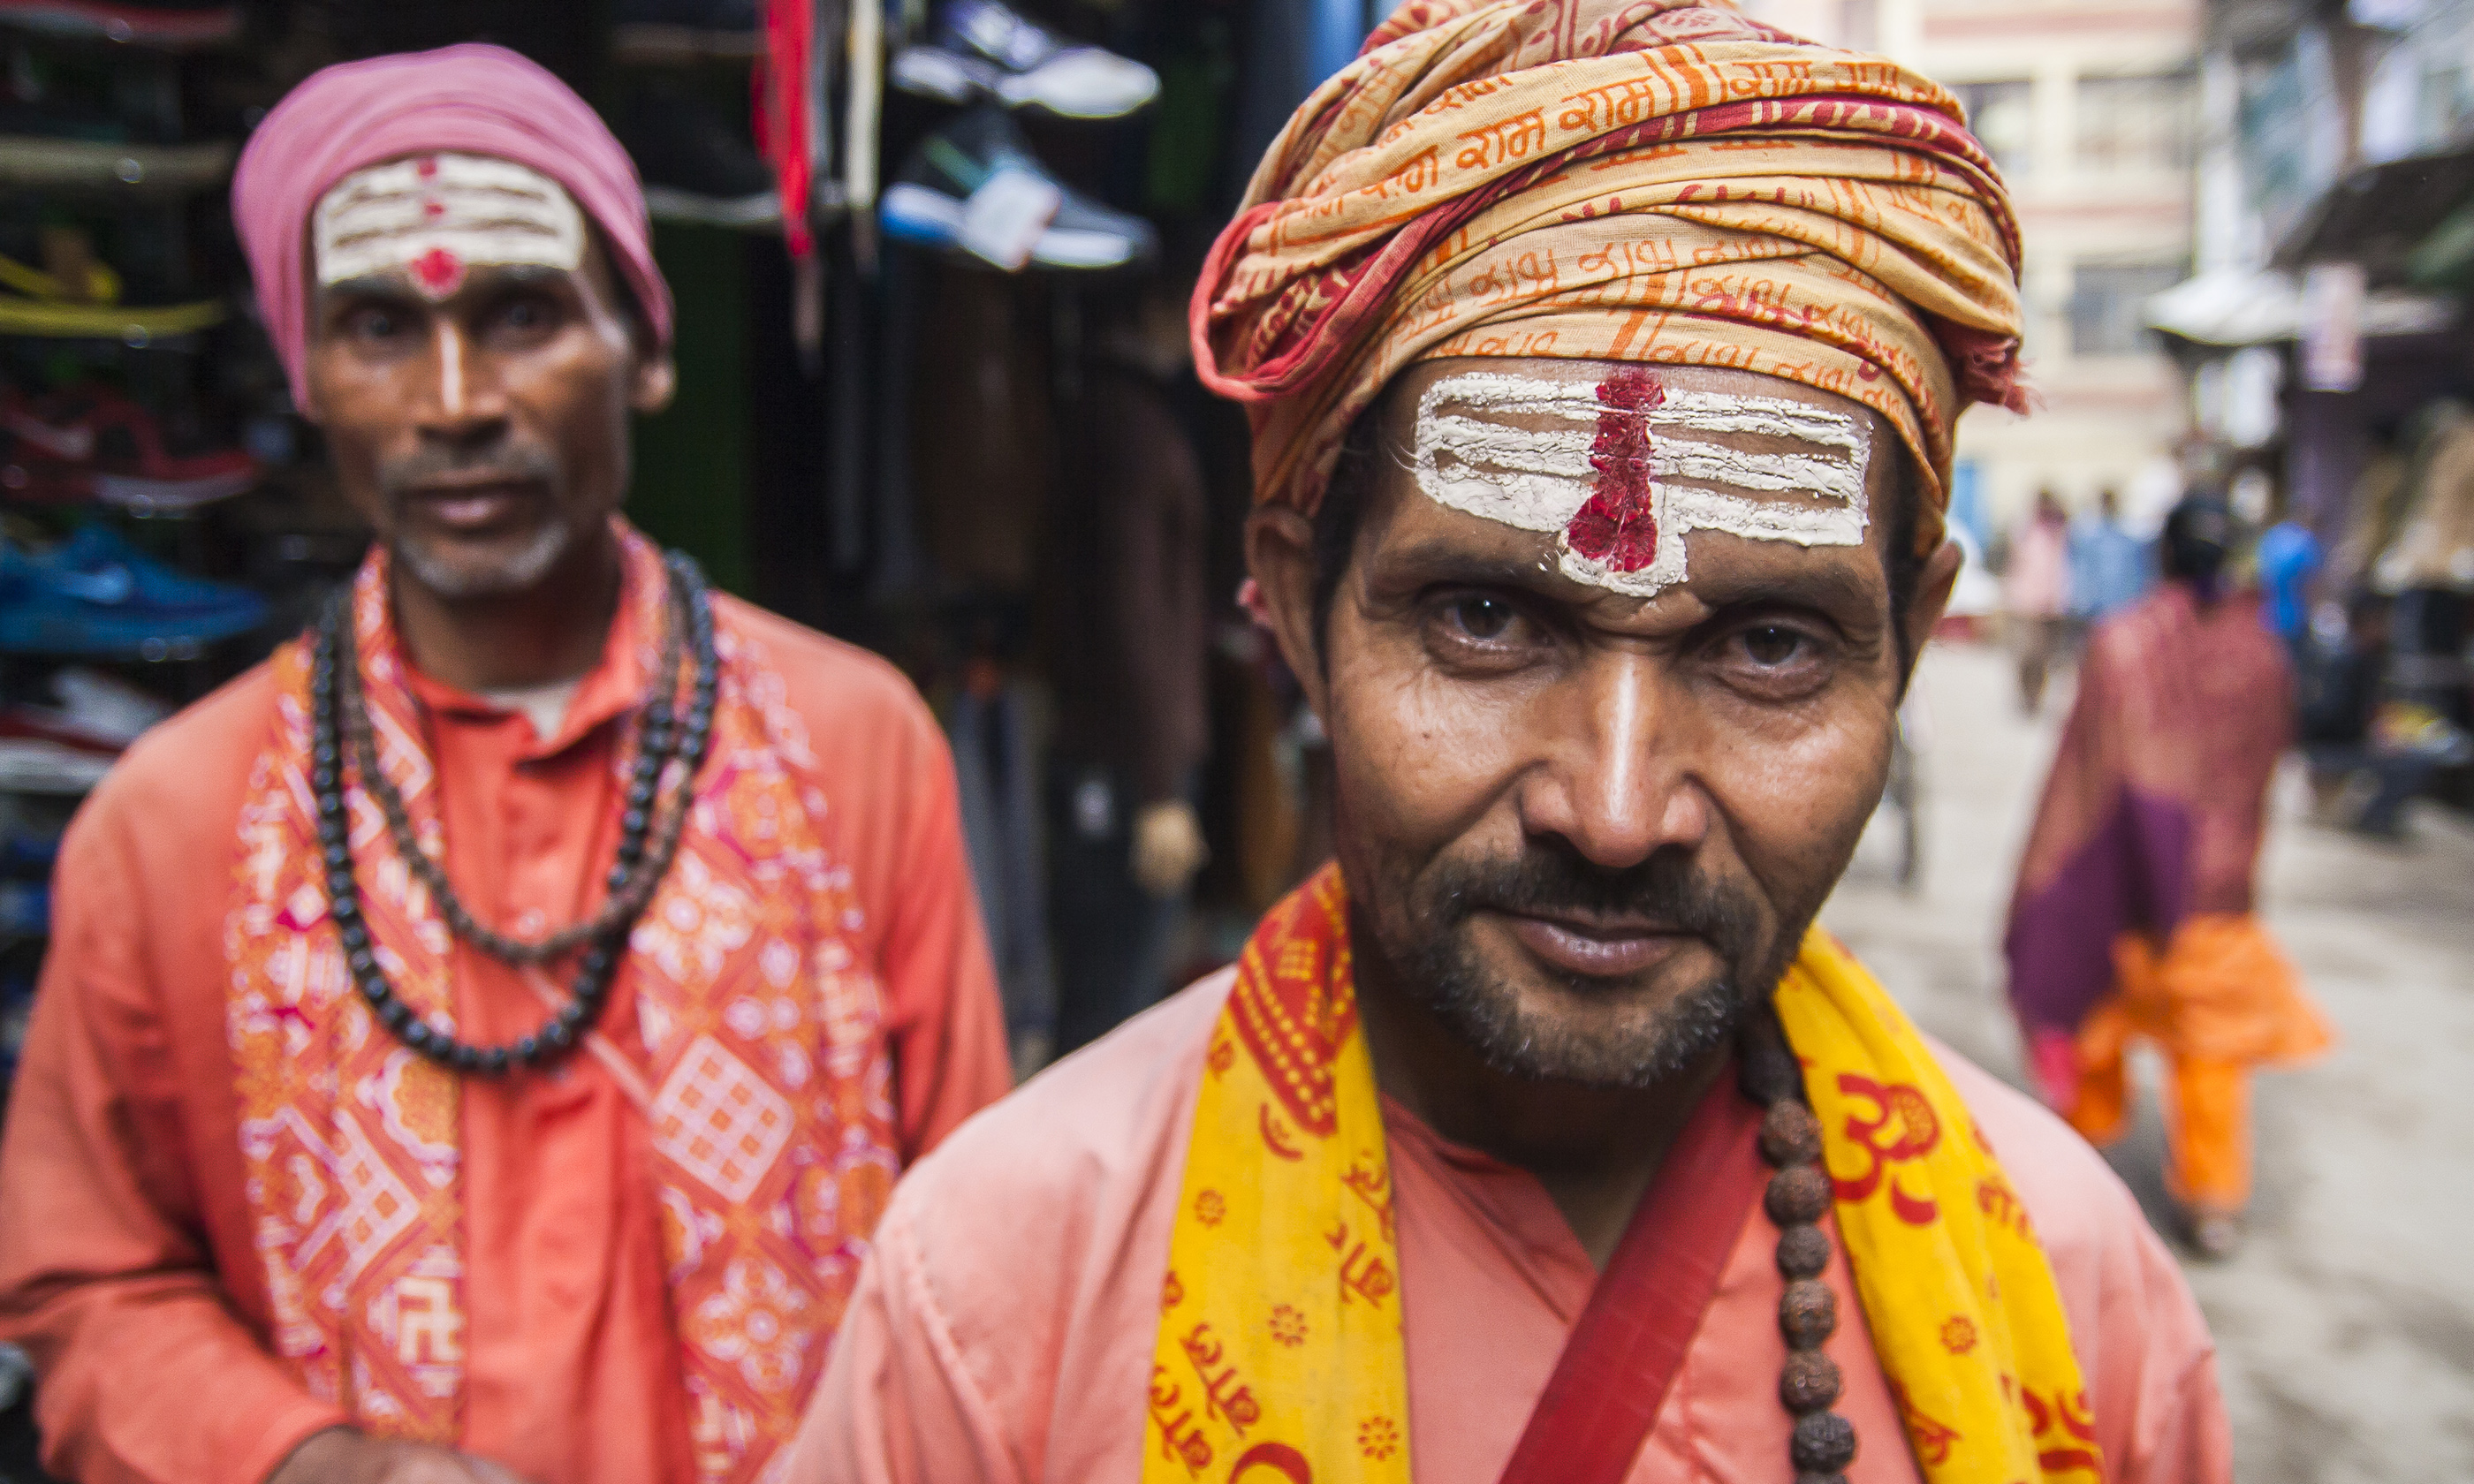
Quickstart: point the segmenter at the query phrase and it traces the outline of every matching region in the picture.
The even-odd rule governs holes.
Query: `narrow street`
[[[2305,1069],[2264,1075],[2257,1089],[2259,1185],[2248,1244],[2229,1262],[2185,1264],[2219,1342],[2242,1484],[2474,1479],[2474,1263],[2456,1242],[2474,1233],[2474,826],[2429,804],[2417,805],[2412,843],[2389,847],[2313,826],[2304,818],[2302,778],[2292,764],[2280,781],[2263,881],[2262,908],[2343,1038],[2336,1052]],[[2071,692],[2058,679],[2037,722],[2021,717],[2008,658],[1988,646],[1936,646],[1923,666],[1928,717],[1924,874],[1913,896],[1896,884],[1897,834],[1885,814],[1823,916],[1927,1028],[2003,1077],[2022,1082],[2017,1041],[2003,999],[2000,936],[2017,856]],[[2158,1169],[2164,1142],[2150,1067],[2139,1129],[2110,1158],[2162,1228],[2171,1232]]]

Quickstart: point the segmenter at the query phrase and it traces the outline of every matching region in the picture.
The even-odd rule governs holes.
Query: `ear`
[[[675,363],[667,350],[661,350],[636,358],[630,388],[630,405],[635,412],[644,415],[658,414],[670,404],[676,390]]]
[[[1964,552],[1956,543],[1945,539],[1926,561],[1911,603],[1901,620],[1907,640],[1908,673],[1900,679],[1903,692],[1927,643],[1946,610],[1964,559]]]
[[[1248,517],[1246,546],[1249,572],[1258,586],[1281,653],[1318,716],[1328,716],[1324,706],[1327,677],[1314,613],[1315,562],[1313,520],[1289,505],[1269,505],[1258,508]]]

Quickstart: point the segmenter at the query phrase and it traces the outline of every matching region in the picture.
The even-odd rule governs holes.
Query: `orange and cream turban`
[[[1926,470],[1925,539],[1938,541],[1957,413],[1975,400],[2025,409],[2017,364],[2019,234],[2003,184],[1946,89],[1890,60],[1808,43],[1737,14],[1728,0],[1409,0],[1373,32],[1360,56],[1303,103],[1257,169],[1239,215],[1215,244],[1192,303],[1198,365],[1206,386],[1249,406],[1258,498],[1314,508],[1349,423],[1400,370],[1421,360],[1466,356],[1564,357],[1730,368],[1766,372],[1851,397],[1885,417]]]

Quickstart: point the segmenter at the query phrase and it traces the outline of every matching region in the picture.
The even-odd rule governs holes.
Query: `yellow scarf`
[[[1172,1241],[1151,1386],[1145,1484],[1248,1478],[1258,1468],[1298,1480],[1408,1481],[1412,1476],[1393,1194],[1371,1063],[1357,1022],[1342,880],[1329,867],[1270,912],[1249,942],[1209,1049]],[[1814,929],[1775,998],[1823,1130],[1839,1227],[1876,1347],[1928,1484],[1999,1484],[2102,1477],[2101,1461],[2053,1277],[2020,1204],[1960,1099],[1904,1016],[1844,948]]]

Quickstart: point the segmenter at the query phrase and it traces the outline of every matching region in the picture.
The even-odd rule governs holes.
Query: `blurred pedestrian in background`
[[[2320,542],[2306,525],[2289,515],[2262,534],[2253,555],[2265,602],[2265,622],[2298,660],[2309,633],[2311,609],[2310,588],[2323,562]]]
[[[2065,649],[2071,603],[2070,529],[2056,493],[2048,489],[2039,491],[2032,511],[2012,537],[2004,581],[2004,597],[2012,641],[2017,650],[2022,708],[2030,716],[2038,712],[2050,669]]]
[[[2092,625],[2132,605],[2147,592],[2153,579],[2152,556],[2147,544],[2121,525],[2118,492],[2109,486],[2099,491],[2096,509],[2081,516],[2072,527],[2070,545],[2071,612],[2079,622]]]
[[[375,546],[311,634],[148,735],[91,798],[61,848],[57,929],[0,1158],[0,1330],[36,1359],[47,1468],[79,1481],[190,1479],[283,1484],[744,1484],[763,1476],[813,1387],[895,1175],[1009,1085],[993,980],[964,863],[951,758],[920,697],[886,662],[711,590],[617,515],[630,484],[629,417],[670,398],[670,307],[631,162],[580,98],[514,53],[474,45],[330,67],[296,89],[256,130],[232,190],[264,319]]]
[[[2082,663],[2077,694],[2022,862],[2006,940],[2011,994],[2033,1073],[2049,1102],[2094,1142],[2112,1142],[2128,1127],[2124,1050],[2134,1039],[2154,1042],[2169,1056],[2167,1186],[2185,1210],[2194,1246],[2211,1257],[2231,1252],[2251,1188],[2249,1071],[2256,1065],[2296,1062],[2327,1047],[2331,1035],[2254,910],[2254,885],[2271,778],[2292,728],[2292,685],[2283,649],[2262,621],[2258,600],[2225,592],[2221,578],[2233,518],[2221,500],[2195,496],[2172,511],[2162,539],[2164,583],[2153,596],[2097,629]]]

